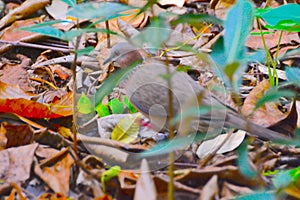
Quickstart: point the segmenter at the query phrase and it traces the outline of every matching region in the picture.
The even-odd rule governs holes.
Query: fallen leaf
[[[159,0],[158,3],[163,6],[170,5],[174,5],[179,7],[183,7],[183,6],[185,2],[185,0]]]
[[[216,175],[214,175],[205,185],[203,188],[201,195],[201,197],[199,197],[199,200],[209,200],[217,198],[218,192],[219,194],[218,181],[218,176]]]
[[[224,182],[224,184],[222,186],[221,192],[222,191],[221,195],[222,197],[226,197],[230,199],[235,199],[233,198],[237,195],[249,194],[254,192],[254,191],[247,187],[243,187],[236,185],[231,184],[227,182]]]
[[[38,145],[37,143],[33,144],[32,144],[14,148],[10,148],[5,150],[0,151],[0,177],[4,180],[4,184],[0,184],[0,191],[8,185],[13,182],[25,182],[30,176],[31,168],[34,156],[34,152],[35,152]]]
[[[228,137],[228,133],[219,135],[213,139],[204,141],[198,148],[196,153],[197,155],[200,159],[205,157],[216,150],[223,142],[225,139],[226,141],[217,152],[219,154],[229,152],[237,148],[243,141],[246,135],[246,132],[241,130],[239,130],[227,138]]]
[[[43,8],[51,2],[50,0],[26,0],[25,2],[2,18],[1,17],[0,24],[0,29],[12,23],[17,20],[21,19],[30,15],[37,12],[38,10]]]
[[[140,115],[136,114],[133,114],[135,115],[125,117],[119,120],[119,121],[116,125],[111,134],[111,139],[126,143],[129,143],[133,141],[137,138],[139,131],[139,125],[136,121],[139,117],[140,119]]]
[[[176,178],[176,180],[182,182],[180,183],[184,183],[188,182],[189,184],[193,184],[194,186],[205,185],[210,178],[214,175],[218,176],[220,180],[227,180],[236,184],[242,185],[246,185],[250,187],[254,187],[261,183],[262,182],[258,179],[249,179],[244,177],[239,171],[238,167],[229,165],[227,165],[223,167],[218,167],[208,166],[203,169],[191,169],[187,172],[185,172],[183,176]],[[177,170],[174,172],[178,174],[182,170]]]
[[[22,64],[5,64],[0,72],[0,81],[9,85],[17,85],[23,90],[26,92],[30,92],[34,91],[34,88],[31,86],[28,74],[27,72],[24,68],[28,66],[24,63],[20,63]]]
[[[34,171],[54,192],[59,193],[60,193],[67,196],[69,193],[69,183],[70,179],[71,167],[74,163],[72,156],[68,153],[67,149],[64,149],[61,151],[53,157],[52,157],[40,164],[35,166]]]
[[[43,17],[39,17],[37,18],[33,18],[25,20],[20,20],[15,22],[10,26],[4,29],[2,33],[0,34],[0,38],[1,40],[10,41],[19,41],[23,39],[24,38],[26,38],[31,37],[39,34],[31,32],[20,30],[21,27],[24,27],[40,23],[43,21]]]
[[[4,134],[6,135],[7,141],[6,148],[15,147],[26,145],[31,143],[33,139],[33,133],[34,135],[32,128],[28,125],[14,125],[8,124],[5,122],[4,121],[1,125],[0,132],[1,135]]]
[[[30,100],[32,96],[25,92],[17,85],[6,84],[6,83],[0,81],[0,99],[14,99],[21,98],[25,99]]]
[[[280,45],[285,46],[288,44],[294,44],[295,42],[299,43],[300,41],[297,33],[295,32],[283,32],[281,38],[281,40],[280,38],[280,31],[277,31],[274,33],[264,35],[264,37],[266,44],[267,48],[270,49],[274,48],[278,46],[278,41],[280,40],[280,42]],[[251,48],[254,49],[264,49],[264,45],[262,39],[260,35],[249,35],[246,42],[246,46]],[[285,48],[282,50],[280,50],[284,48],[282,47],[280,49],[279,56],[281,56],[290,48]],[[252,31],[258,33],[261,31],[257,30]],[[289,46],[293,46],[295,45],[291,45]]]
[[[68,99],[66,96],[67,100],[65,99],[60,100],[57,104],[51,104],[47,105],[43,104],[33,101],[21,98],[13,99],[0,99],[0,112],[10,113],[14,113],[19,115],[22,116],[30,118],[59,118],[65,116],[70,116],[72,113],[72,108],[71,103],[70,105]],[[64,104],[67,103],[67,105]]]
[[[134,195],[134,200],[144,199],[146,196],[148,200],[156,200],[157,198],[157,194],[155,185],[150,173],[150,169],[149,167],[146,159],[143,159],[141,163],[140,172],[140,174],[136,184],[136,187]]]
[[[287,115],[287,113],[282,113],[278,108],[277,104],[274,102],[268,102],[259,108],[254,111],[254,109],[256,105],[256,103],[270,87],[270,85],[269,80],[265,79],[256,86],[250,93],[245,100],[243,105],[242,107],[242,111],[243,115],[247,116],[249,120],[264,127],[268,127],[275,124],[279,121],[283,120]]]

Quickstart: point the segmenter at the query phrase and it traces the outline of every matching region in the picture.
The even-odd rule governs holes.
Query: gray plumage
[[[172,104],[173,112],[174,116],[181,116],[179,121],[176,126],[179,133],[185,134],[197,131],[200,132],[208,132],[217,130],[226,127],[232,127],[244,130],[262,139],[285,139],[288,137],[250,122],[231,108],[222,103],[216,96],[193,80],[190,76],[183,72],[177,72],[172,66],[168,66],[172,75],[167,76],[167,68],[165,64],[156,60],[150,59],[135,68],[125,82],[125,88],[126,94],[134,106],[144,115],[149,118],[151,122],[157,130],[164,130],[168,129],[168,125],[167,121],[168,115],[168,97],[169,89],[171,90],[173,95]],[[195,109],[200,106],[204,106],[211,109],[205,114],[187,117],[182,117],[188,109]],[[168,89],[167,77],[171,77],[171,88]],[[118,48],[118,52],[122,52],[122,49]]]

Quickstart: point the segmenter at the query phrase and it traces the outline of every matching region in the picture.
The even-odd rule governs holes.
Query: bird
[[[289,137],[251,122],[245,117],[223,102],[212,92],[195,81],[186,73],[181,71],[177,71],[174,67],[159,60],[158,59],[145,59],[143,63],[135,67],[125,80],[125,92],[133,106],[142,114],[149,119],[151,124],[155,130],[169,130],[169,102],[172,102],[172,110],[173,116],[178,118],[177,122],[174,126],[179,134],[185,135],[191,133],[197,132],[204,133],[214,132],[223,128],[235,128],[243,130],[263,140],[285,140]],[[109,59],[118,62],[118,58],[132,62],[136,59],[139,59],[143,56],[139,55],[133,58],[133,54],[127,52],[133,52],[134,46],[128,43],[121,43],[114,46],[111,50]],[[199,112],[200,107],[206,108],[206,112]],[[168,100],[171,92],[172,101]],[[122,66],[131,64],[123,62]]]
[[[136,47],[127,42],[119,42],[111,48],[110,54],[108,58],[103,62],[103,65],[113,62],[115,67],[123,68],[127,66],[128,66],[135,61],[144,59],[143,58],[142,55],[141,55]]]

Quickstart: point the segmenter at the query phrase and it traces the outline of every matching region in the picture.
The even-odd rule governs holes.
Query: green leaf
[[[79,36],[85,33],[93,32],[94,33],[100,32],[103,33],[115,34],[116,35],[117,33],[110,31],[106,29],[89,28],[85,28],[83,29],[76,29],[65,32],[61,37],[61,39],[63,39],[69,41],[73,40],[74,38]]]
[[[238,157],[237,162],[239,169],[242,174],[248,178],[252,178],[256,177],[257,173],[252,169],[249,162],[250,162],[248,156],[247,145],[248,147],[248,141],[246,140],[240,145],[237,151]]]
[[[176,18],[175,20],[171,21],[171,25],[176,25],[180,23],[187,23],[192,26],[197,27],[195,28],[199,29],[202,27],[202,23],[204,22],[209,23],[222,25],[223,21],[215,17],[205,14],[197,14],[189,13],[187,14],[181,15]]]
[[[55,28],[51,26],[45,25],[47,26],[33,26],[21,28],[21,30],[24,30],[37,33],[48,36],[61,39],[61,38],[63,34],[63,32],[58,29]]]
[[[146,44],[147,48],[156,50],[162,47],[163,42],[167,41],[168,40],[170,35],[170,31],[171,31],[164,17],[152,17],[151,24],[151,26],[145,28],[138,34],[132,38],[131,42],[137,46],[142,47]]]
[[[237,197],[236,200],[277,200],[277,199],[274,193],[272,192],[257,192],[253,193]]]
[[[188,71],[192,69],[192,67],[190,66],[185,65],[183,66],[177,66],[176,69],[177,72],[183,72],[187,73]]]
[[[300,166],[297,167],[293,169],[282,171],[273,178],[272,180],[274,184],[274,185],[277,189],[279,191],[283,189],[288,194],[294,197],[297,197],[294,199],[298,199],[300,197],[299,195],[300,177]]]
[[[280,30],[282,30],[295,31],[299,29],[295,28],[294,26],[300,25],[300,14],[299,16],[300,10],[300,5],[290,3],[292,4],[286,4],[281,6],[274,9],[272,9],[267,12],[262,13],[260,16],[261,17],[266,21],[269,26],[275,29]],[[293,30],[293,26],[295,29],[296,30]]]
[[[116,98],[114,98],[108,102],[108,104],[112,112],[112,114],[122,114],[124,111],[123,103],[122,103]]]
[[[254,15],[254,12],[252,4],[246,0],[237,0],[236,4],[229,10],[225,23],[225,33],[224,37],[225,55],[223,56],[227,57],[227,64],[242,60],[244,59],[244,44],[252,26],[253,19]]]
[[[124,4],[107,2],[97,3],[91,2],[87,2],[89,3],[83,3],[71,8],[67,14],[68,16],[72,16],[81,19],[95,19],[100,18],[103,20],[111,19],[119,17],[120,12],[123,12],[135,8]],[[131,13],[126,14],[130,16]]]
[[[295,23],[296,22],[290,21],[281,21],[275,26],[265,25],[265,27],[271,29],[276,30],[280,30],[292,32],[300,32],[300,25]]]
[[[221,68],[225,67],[226,65],[226,56],[224,56],[225,52],[224,42],[224,38],[222,37],[220,37],[216,42],[213,47],[212,49],[211,56],[211,57],[216,64]]]
[[[19,28],[22,30],[30,31],[30,29],[45,27],[50,26],[55,24],[64,23],[73,23],[72,21],[66,20],[51,20],[53,21],[48,21],[40,23],[25,27]]]
[[[255,10],[255,14],[254,12],[255,17],[261,17],[262,15],[263,14],[270,11],[271,9],[272,11],[272,7],[267,7],[265,8],[256,8]]]
[[[272,171],[268,170],[270,171],[265,171],[261,174],[264,176],[272,176],[277,175],[279,171],[277,170]]]
[[[119,120],[119,121],[115,127],[112,132],[111,137],[112,140],[116,140],[127,144],[133,141],[137,138],[139,131],[139,125],[136,121],[136,119],[140,117],[142,115],[139,113],[132,116],[127,116]]]
[[[107,170],[103,172],[102,171],[101,178],[101,183],[103,191],[106,192],[106,189],[105,182],[111,180],[113,178],[118,176],[121,171],[121,167],[116,165],[117,166],[114,166]]]
[[[299,88],[300,86],[300,69],[298,68],[290,67],[286,67],[286,69],[285,70],[288,81],[293,83],[297,85]]]
[[[174,151],[181,150],[188,146],[193,142],[196,140],[198,141],[196,142],[202,141],[206,136],[205,134],[201,134],[193,133],[195,134],[190,134],[184,137],[176,137],[171,140],[166,141],[162,141],[158,144],[153,147],[149,150],[147,150],[138,154],[137,157],[142,158],[150,157],[155,156],[167,154]]]
[[[127,68],[120,69],[108,77],[101,85],[96,92],[94,96],[94,101],[96,105],[101,104],[103,98],[112,92],[114,87],[116,86],[133,70],[135,66],[141,63],[142,62],[141,60],[136,62],[135,62],[129,66],[125,67]]]
[[[288,58],[290,56],[298,56],[300,53],[300,47],[298,47],[298,48],[290,50],[289,50],[281,57],[279,58],[281,59]]]
[[[300,166],[297,166],[299,167],[289,170],[290,172],[291,177],[292,175],[293,181],[295,181],[299,180],[300,174]]]
[[[292,181],[293,183],[293,177],[291,175],[289,170],[285,171],[283,171],[278,173],[272,180],[276,188],[286,188]]]
[[[260,50],[256,50],[255,52],[250,52],[252,53],[246,54],[248,55],[248,59],[249,61],[264,62],[266,59],[266,51],[262,49],[258,49]]]
[[[122,167],[115,165],[117,166],[114,166],[107,170],[102,173],[101,178],[101,182],[104,182],[110,180],[115,177],[118,176],[119,172],[120,174],[121,168]]]
[[[95,107],[95,111],[99,114],[98,115],[100,118],[106,116],[110,115],[110,112],[108,106],[104,105],[100,103],[101,104],[99,104]]]
[[[138,112],[136,108],[131,104],[128,97],[126,95],[124,98],[124,103],[127,107],[130,113],[134,113]]]
[[[83,49],[76,50],[76,52],[78,56],[79,57],[83,55],[86,55],[90,53],[94,50],[94,47],[90,46],[87,47]]]
[[[78,111],[79,112],[83,114],[88,114],[92,112],[92,104],[89,98],[82,92],[82,94],[77,103],[77,107]]]
[[[256,109],[260,107],[266,103],[269,102],[277,101],[278,100],[282,97],[293,97],[295,96],[295,92],[290,90],[279,90],[276,88],[272,88],[266,92],[256,103],[255,108]]]
[[[228,64],[226,67],[225,65],[224,72],[232,83],[233,81],[233,77],[237,69],[239,68],[240,64],[239,62],[235,62]]]
[[[211,59],[213,60],[217,67],[213,68],[214,71],[216,75],[222,79],[226,86],[227,86],[231,85],[229,80],[227,76],[225,76],[224,71],[225,70],[223,70],[226,65],[226,56],[224,56],[225,52],[224,42],[224,38],[222,37],[220,37],[213,46],[211,54]]]
[[[72,7],[76,6],[76,0],[61,0],[67,4]]]
[[[262,31],[262,33],[258,32],[251,32],[250,35],[255,36],[259,36],[263,35],[274,34],[274,31]]]
[[[279,189],[288,187],[291,183],[299,180],[300,174],[300,166],[297,167],[293,169],[287,170],[286,170],[279,172],[272,180],[275,186],[275,187]]]

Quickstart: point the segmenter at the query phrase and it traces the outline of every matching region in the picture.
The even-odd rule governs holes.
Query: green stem
[[[259,20],[257,20],[259,27],[261,36],[265,51],[267,55],[267,61],[268,73],[270,81],[271,86],[272,86],[276,85],[274,83],[274,69],[272,74],[270,63],[274,63],[271,61],[273,60],[269,51],[266,44],[262,30],[262,26]],[[276,70],[275,73],[277,73]]]
[[[174,127],[172,126],[171,121],[173,117],[173,108],[172,101],[173,97],[172,90],[171,79],[172,77],[168,75],[171,75],[170,68],[168,61],[166,69],[167,69],[167,74],[169,78],[167,80],[168,90],[168,124],[170,137],[168,138],[171,140],[173,139],[175,135],[174,131]],[[169,180],[168,185],[168,200],[174,200],[174,171],[174,165],[175,157],[174,152],[170,152],[169,155],[169,164],[170,162],[168,169]]]
[[[275,57],[275,61],[273,62],[273,66],[275,66],[275,69],[274,67],[276,74],[275,72],[276,78],[276,85],[278,85],[279,81],[279,79],[278,74],[276,69],[278,58],[279,51],[280,47],[280,44],[282,39],[283,31],[281,31],[280,34],[277,46]]]

